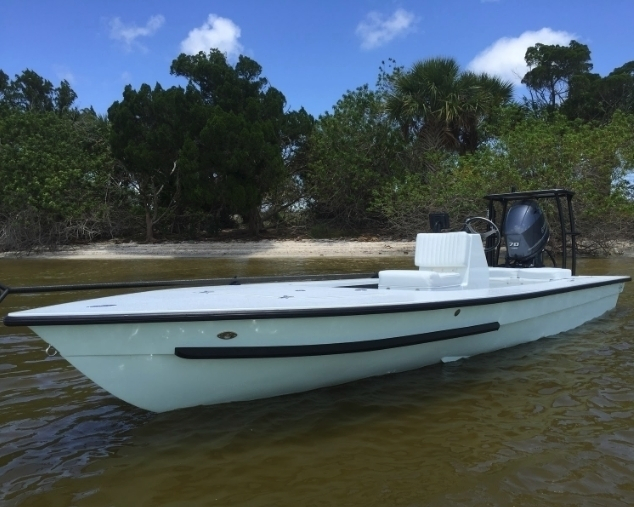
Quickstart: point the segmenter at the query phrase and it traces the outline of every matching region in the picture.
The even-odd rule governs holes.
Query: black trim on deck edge
[[[181,313],[89,315],[31,316],[7,316],[2,320],[6,326],[94,325],[109,324],[184,322],[272,319],[357,316],[366,315],[401,313],[481,306],[523,300],[527,300],[581,290],[623,283],[632,279],[628,275],[607,281],[577,284],[573,283],[569,286],[555,289],[503,296],[433,302],[353,307],[261,310],[237,311],[232,312],[222,311],[217,312]]]
[[[278,358],[316,356],[376,351],[458,338],[500,330],[500,325],[497,321],[473,326],[438,331],[419,334],[374,340],[328,344],[287,346],[221,347],[175,347],[175,356],[186,359],[239,359],[262,358]]]

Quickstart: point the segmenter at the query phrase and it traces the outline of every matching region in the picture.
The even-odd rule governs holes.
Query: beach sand
[[[300,239],[295,240],[281,239],[264,239],[259,241],[232,240],[220,241],[193,241],[148,243],[108,241],[62,248],[54,251],[41,251],[26,253],[0,253],[0,258],[81,259],[172,258],[289,258],[346,257],[414,256],[415,241],[338,239],[330,240]],[[621,241],[614,243],[608,255],[634,257],[634,242]]]
[[[415,243],[411,241],[365,241],[343,240],[317,240],[301,239],[297,240],[227,241],[219,242],[164,242],[151,244],[130,242],[121,243],[112,241],[95,243],[61,249],[56,251],[43,251],[20,255],[21,257],[71,259],[180,258],[237,258],[344,257],[399,256],[413,256]],[[0,257],[10,258],[18,256],[13,253],[3,253]]]

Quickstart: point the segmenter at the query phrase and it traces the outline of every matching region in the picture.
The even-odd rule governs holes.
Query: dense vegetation
[[[576,210],[588,248],[606,247],[609,238],[629,238],[634,228],[634,204],[627,176],[634,167],[634,60],[603,77],[593,73],[589,47],[573,41],[567,46],[536,45],[525,52],[529,70],[522,80],[530,94],[519,103],[513,100],[513,86],[494,77],[461,70],[453,59],[437,58],[419,61],[408,70],[393,64],[381,69],[375,88],[365,85],[344,94],[331,111],[315,119],[303,110],[287,110],[284,94],[269,84],[257,62],[242,55],[233,66],[218,50],[191,56],[182,54],[172,62],[169,73],[186,79],[186,87],[126,86],[121,99],[113,103],[105,116],[72,107],[77,97],[67,81],[56,87],[30,69],[12,79],[0,70],[0,250],[25,250],[108,238],[201,238],[214,236],[222,230],[241,228],[256,236],[272,229],[316,236],[350,235],[366,231],[387,235],[408,237],[426,228],[429,211],[449,211],[455,225],[466,216],[484,213],[483,194],[517,189],[566,188],[577,191]]]

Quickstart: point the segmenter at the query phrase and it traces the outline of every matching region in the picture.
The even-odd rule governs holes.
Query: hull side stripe
[[[415,345],[426,343],[446,340],[497,331],[500,327],[499,322],[493,322],[472,326],[383,339],[341,343],[311,345],[281,346],[231,347],[175,347],[175,356],[186,359],[234,359],[267,358],[301,357],[368,352]]]

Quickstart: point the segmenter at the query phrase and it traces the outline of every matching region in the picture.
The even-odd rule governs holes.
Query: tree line
[[[496,77],[462,70],[452,58],[430,58],[405,69],[391,60],[382,65],[374,88],[367,84],[346,92],[330,111],[315,119],[303,109],[288,110],[284,95],[264,78],[260,64],[242,55],[233,66],[220,51],[179,56],[170,65],[170,74],[186,79],[186,86],[141,85],[137,90],[128,84],[104,116],[74,106],[77,96],[66,80],[56,86],[29,69],[11,79],[0,69],[0,250],[25,250],[108,238],[205,238],[231,228],[243,228],[255,237],[272,228],[319,237],[368,232],[407,237],[428,228],[427,213],[448,210],[454,222],[484,212],[484,193],[562,187],[577,191],[576,206],[580,227],[591,248],[605,247],[609,239],[631,236],[634,210],[628,174],[634,166],[634,62],[628,62],[604,77],[593,73],[589,47],[572,40],[568,46],[537,44],[526,51],[527,72],[522,81],[529,95],[516,102],[512,85]]]

